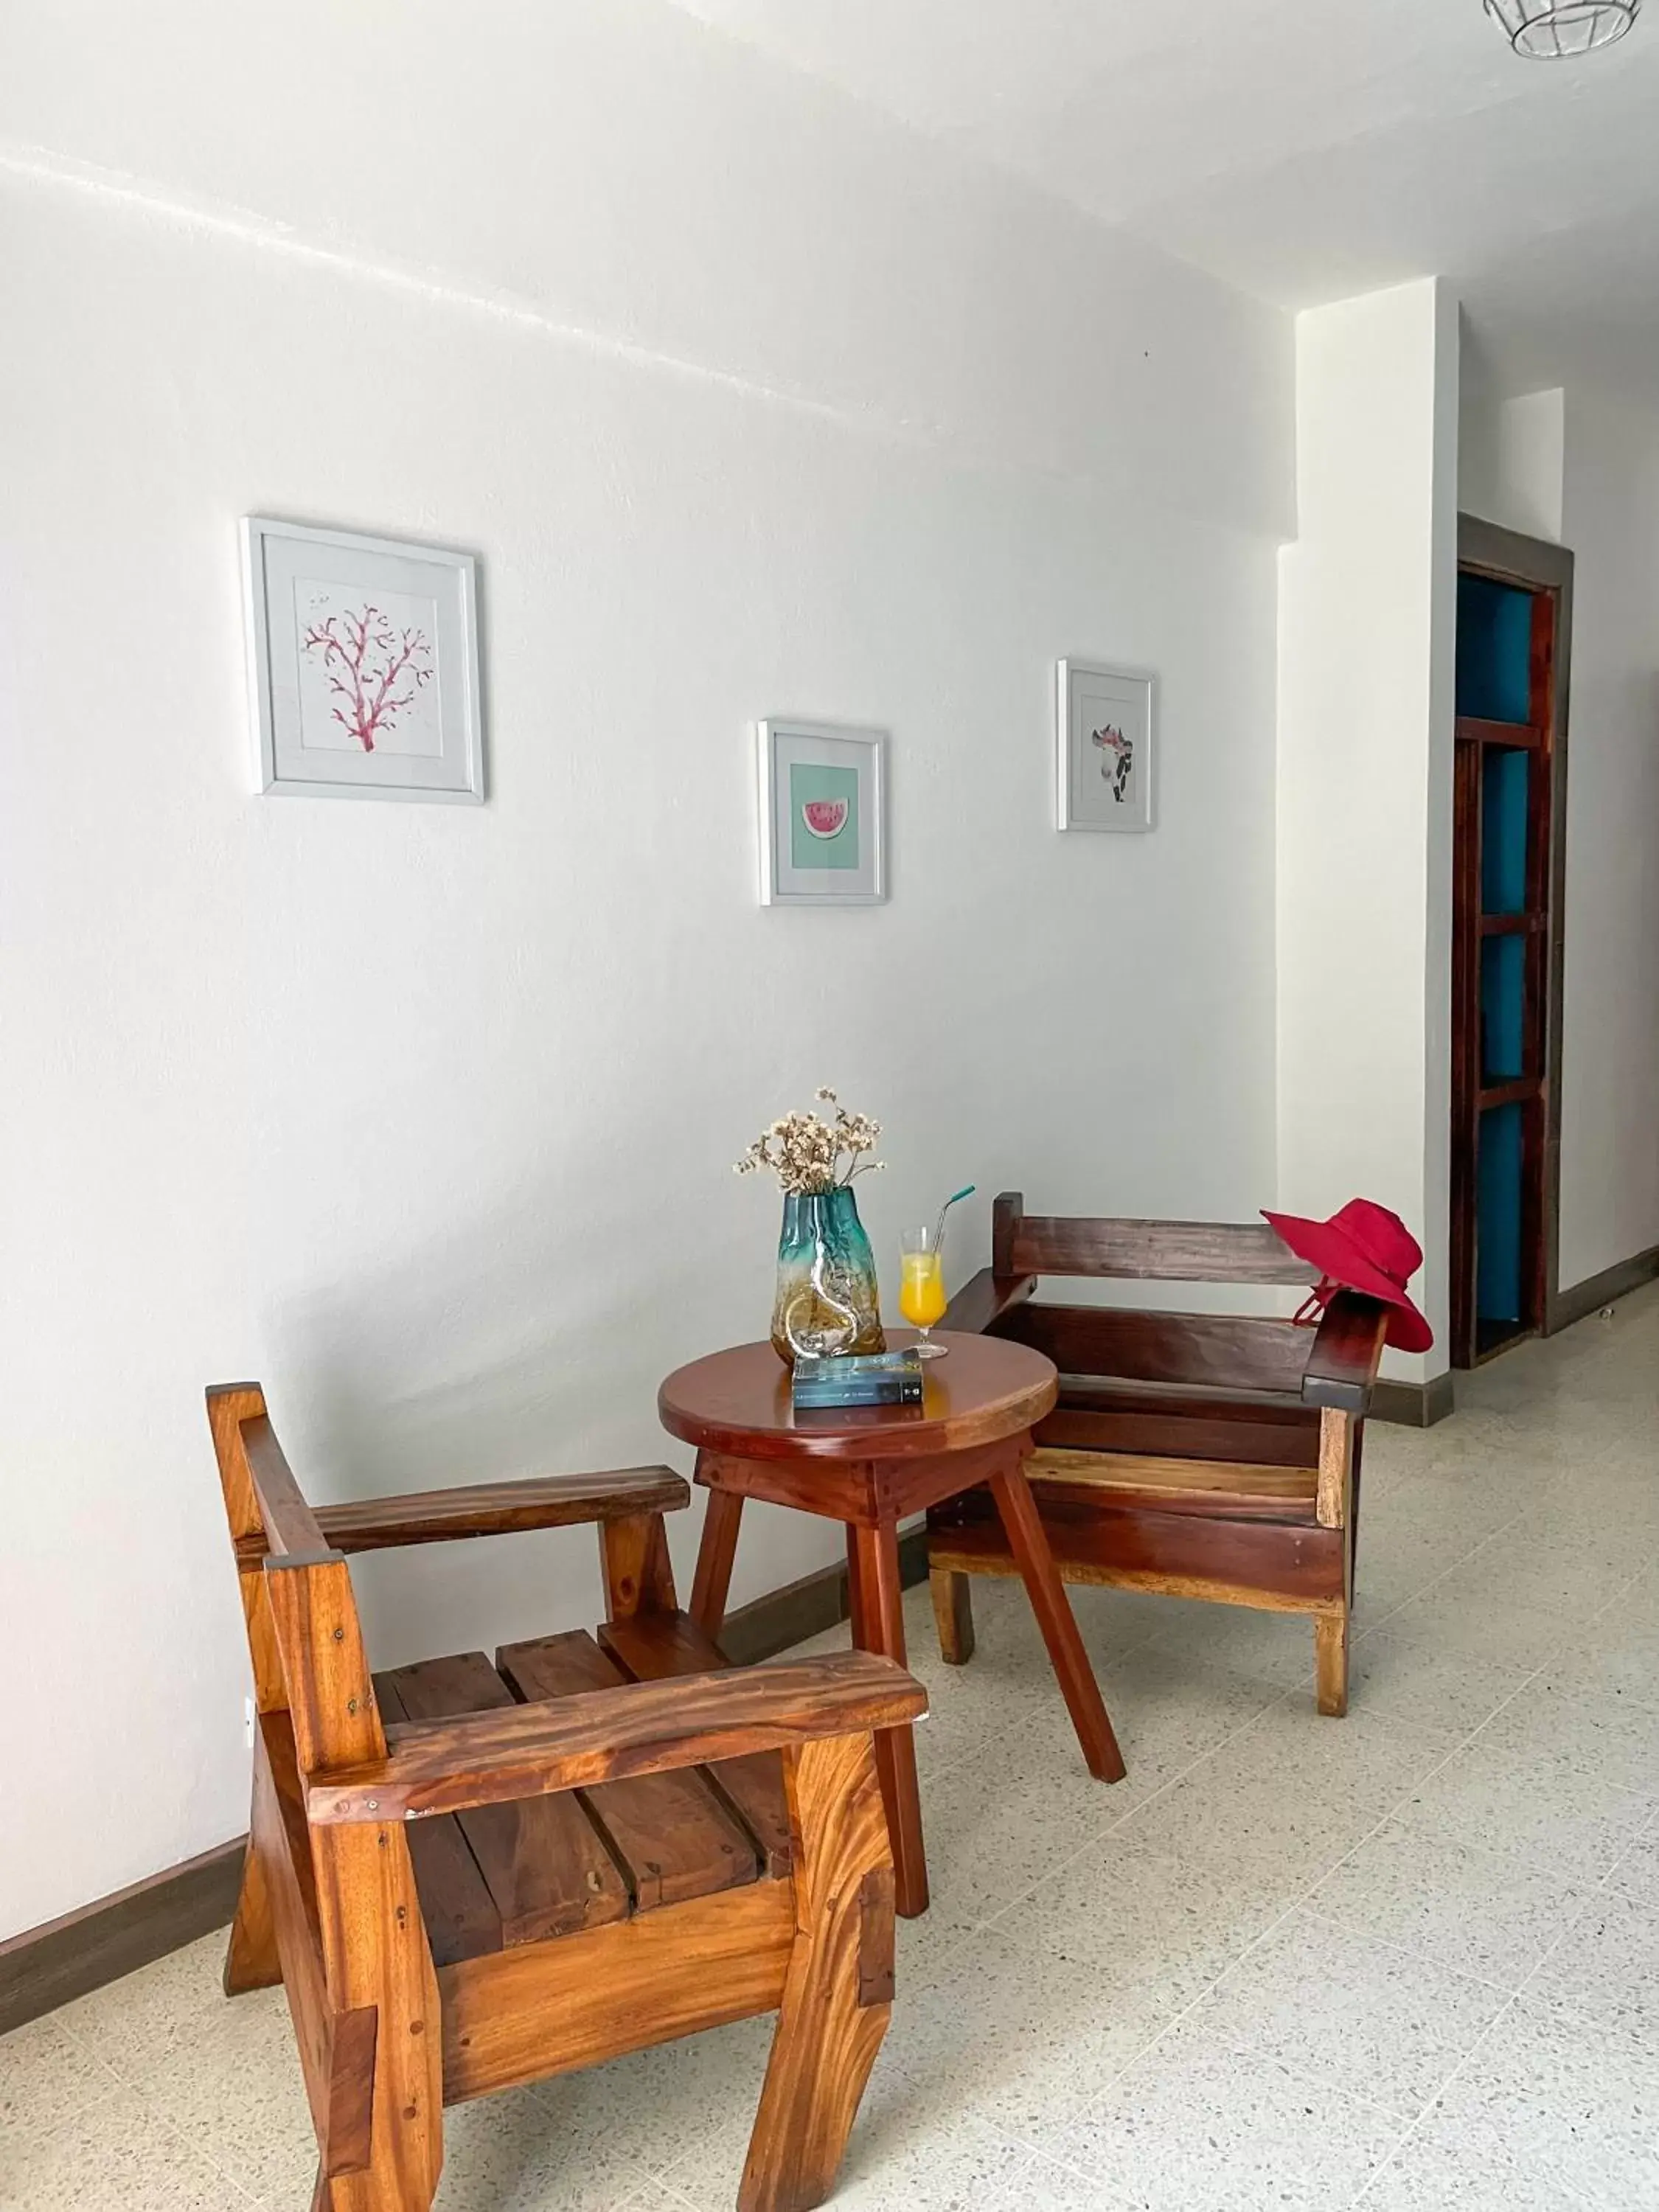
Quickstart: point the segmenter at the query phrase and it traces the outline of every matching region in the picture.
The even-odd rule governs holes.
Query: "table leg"
[[[855,1648],[905,1663],[906,1651],[896,1522],[873,1528],[849,1525],[847,1532],[852,1636]],[[874,1734],[875,1756],[894,1858],[896,1912],[915,1918],[927,1910],[929,1900],[913,1731],[906,1725]]]
[[[707,1504],[690,1605],[691,1617],[705,1635],[718,1642],[723,1623],[744,1504],[741,1494],[712,1488],[707,1492]]]
[[[1024,1580],[1090,1772],[1097,1778],[1115,1783],[1127,1771],[1097,1684],[1054,1563],[1037,1508],[1022,1468],[994,1476],[990,1486],[1013,1557]]]

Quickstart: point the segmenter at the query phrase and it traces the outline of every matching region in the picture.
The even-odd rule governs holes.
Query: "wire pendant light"
[[[1566,58],[1616,42],[1633,26],[1643,0],[1485,0],[1486,11],[1502,27],[1517,54],[1534,58]]]

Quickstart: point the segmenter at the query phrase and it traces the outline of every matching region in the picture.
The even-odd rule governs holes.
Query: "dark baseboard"
[[[0,1942],[0,2033],[3,2033],[149,1963],[223,1925],[234,1917],[246,1839],[240,1838],[55,1920]]]
[[[1425,1429],[1449,1417],[1455,1410],[1453,1376],[1449,1370],[1421,1384],[1380,1379],[1374,1388],[1370,1410],[1372,1419],[1393,1424]]]
[[[246,1838],[240,1838],[50,1923],[0,1942],[0,2035],[229,1923],[234,1914]],[[769,1657],[848,1619],[846,1567],[839,1562],[760,1597],[727,1616],[720,1642],[736,1664],[748,1664]],[[919,1528],[900,1539],[901,1577],[906,1587],[927,1578],[925,1534]]]
[[[1570,1327],[1659,1277],[1659,1245],[1642,1252],[1556,1294],[1550,1313],[1550,1334]]]

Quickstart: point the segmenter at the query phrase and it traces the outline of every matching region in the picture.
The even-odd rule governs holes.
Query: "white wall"
[[[0,1667],[10,1819],[0,1838],[0,1931],[27,1926],[234,1834],[245,1820],[240,1627],[199,1395],[208,1380],[254,1374],[313,1497],[662,1456],[653,1388],[672,1364],[765,1327],[776,1207],[729,1164],[761,1123],[827,1079],[886,1121],[890,1170],[866,1206],[884,1263],[902,1221],[963,1179],[1079,1208],[1245,1215],[1273,1194],[1274,546],[1291,512],[1289,325],[650,6],[547,10],[535,68],[501,43],[523,10],[328,9],[340,81],[362,85],[367,39],[396,34],[393,112],[341,108],[303,53],[319,10],[45,9],[16,26],[0,103],[0,412],[4,1106]],[[482,556],[492,802],[483,810],[261,801],[249,794],[234,521],[253,510],[469,545]],[[824,915],[756,908],[747,722],[774,710],[884,723],[893,732],[893,902]],[[594,1619],[592,1543],[579,1533],[366,1564],[371,1641],[382,1661]],[[1115,655],[1161,673],[1162,823],[1150,839],[1057,837],[1050,827],[1050,666],[1060,653]],[[738,1560],[738,1601],[834,1555],[829,1528],[757,1511]],[[979,1258],[981,1200],[952,1272]]]
[[[1659,825],[1659,420],[1586,394],[1568,393],[1562,536],[1576,554],[1568,777],[1559,1279],[1565,1288],[1659,1243],[1659,870],[1653,857]]]
[[[1357,1194],[1391,1205],[1419,1237],[1426,1262],[1414,1288],[1440,1341],[1429,1355],[1387,1354],[1389,1372],[1416,1380],[1447,1366],[1450,844],[1456,493],[1458,312],[1444,285],[1434,278],[1306,312],[1296,319],[1297,538],[1282,552],[1279,634],[1278,1115],[1280,1204],[1321,1215]]]
[[[1510,528],[1565,543],[1575,553],[1569,728],[1559,1281],[1565,1290],[1659,1243],[1659,872],[1653,867],[1651,825],[1659,822],[1659,420],[1579,387],[1500,397],[1477,376],[1465,376],[1460,495],[1464,508]]]
[[[1494,396],[1466,369],[1462,380],[1458,476],[1459,508],[1524,534],[1559,541],[1562,534],[1566,395],[1561,387],[1503,398]]]

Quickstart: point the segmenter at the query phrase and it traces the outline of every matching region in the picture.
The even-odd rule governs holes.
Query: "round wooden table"
[[[674,1371],[660,1387],[658,1411],[666,1430],[697,1448],[696,1480],[710,1492],[691,1602],[692,1617],[709,1638],[720,1634],[744,1498],[752,1497],[841,1521],[846,1525],[853,1641],[857,1648],[906,1661],[896,1527],[901,1520],[981,1483],[990,1486],[1091,1774],[1109,1782],[1122,1778],[1124,1765],[1024,1473],[1034,1426],[1053,1406],[1058,1391],[1054,1364],[1027,1346],[985,1336],[935,1333],[950,1356],[927,1364],[922,1407],[796,1412],[791,1403],[788,1371],[767,1342],[722,1351]],[[877,1759],[893,1846],[897,1910],[910,1917],[926,1910],[928,1896],[913,1737],[908,1725],[878,1735]],[[890,1333],[896,1349],[915,1340],[914,1331]]]

